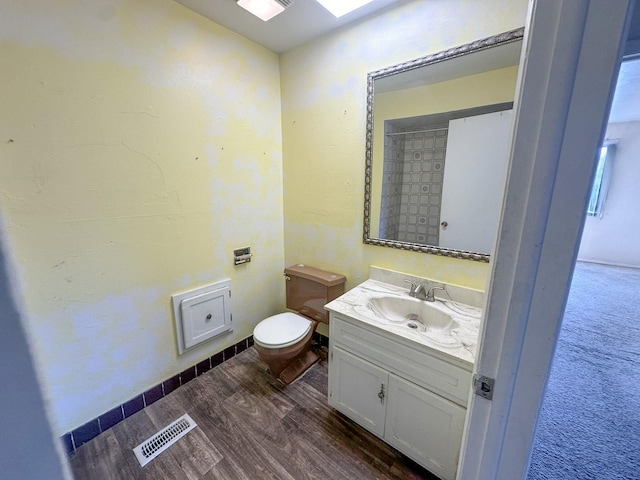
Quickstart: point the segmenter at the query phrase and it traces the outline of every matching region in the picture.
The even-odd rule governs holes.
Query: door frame
[[[471,394],[457,479],[514,479],[526,477],[536,425],[558,337],[576,258],[595,166],[596,153],[603,137],[634,0],[530,0],[518,81],[511,155],[498,239],[491,263],[491,272],[475,368],[477,372],[496,379],[492,401]]]

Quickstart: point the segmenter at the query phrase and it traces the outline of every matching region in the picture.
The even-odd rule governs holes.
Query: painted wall
[[[527,0],[508,2],[497,0],[482,1],[466,0],[453,2],[428,0],[411,2],[281,55],[284,180],[285,253],[286,263],[305,262],[344,273],[348,278],[347,288],[351,288],[368,277],[369,266],[374,265],[475,288],[484,288],[489,272],[487,264],[362,244],[364,183],[366,89],[366,76],[368,72],[481,38],[523,26],[526,18]]]
[[[52,404],[55,433],[61,435],[248,335],[259,320],[278,311],[284,303],[284,287],[280,273],[283,266],[283,206],[279,60],[275,54],[169,0],[4,1],[0,7],[0,87],[3,107],[0,113],[0,203],[25,296],[27,323],[44,386]],[[234,332],[178,358],[170,298],[171,294],[225,278],[232,280]],[[255,255],[250,264],[233,267],[232,249],[250,245]]]
[[[583,232],[578,256],[579,260],[640,268],[640,217],[638,185],[640,185],[640,122],[613,123],[607,126],[606,139],[618,140],[612,164],[610,183],[602,217],[587,216]]]
[[[283,308],[284,286],[278,280],[283,264],[306,262],[347,274],[350,288],[366,278],[370,264],[483,289],[488,272],[486,264],[362,245],[365,89],[366,72],[524,25],[527,1],[413,1],[297,49],[280,57],[168,0],[55,0],[48,2],[12,0],[0,5],[0,87],[4,107],[0,113],[0,203],[25,299],[28,330],[46,394],[51,400],[55,434],[65,433],[204,358],[249,335],[257,321]],[[235,332],[177,358],[170,294],[224,278],[232,279]],[[255,254],[250,265],[232,267],[232,249],[250,244]]]

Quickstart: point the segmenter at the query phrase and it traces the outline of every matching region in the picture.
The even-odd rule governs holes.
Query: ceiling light
[[[320,4],[337,18],[349,13],[371,2],[373,0],[317,0]]]
[[[287,0],[280,1],[276,0],[237,0],[237,4],[251,13],[264,21],[267,21],[282,12],[292,2]]]

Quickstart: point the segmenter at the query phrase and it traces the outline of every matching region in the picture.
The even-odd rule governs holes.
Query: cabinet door
[[[458,405],[399,377],[389,373],[389,387],[384,440],[434,473],[445,479],[455,479],[464,424],[466,410]]]
[[[329,404],[359,424],[378,436],[382,437],[384,433],[384,423],[387,389],[388,372],[362,359],[336,347],[332,347],[329,376]]]

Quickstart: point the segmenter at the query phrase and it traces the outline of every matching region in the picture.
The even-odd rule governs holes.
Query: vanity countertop
[[[409,328],[406,324],[385,321],[369,307],[369,303],[371,299],[382,296],[389,297],[409,298],[407,289],[390,284],[375,280],[369,279],[326,305],[325,308],[329,311],[349,317],[429,347],[439,354],[448,357],[456,363],[473,364],[475,360],[481,315],[480,308],[440,298],[436,295],[437,301],[431,306],[446,313],[452,317],[457,324],[454,328],[446,332],[430,331],[420,331]]]

